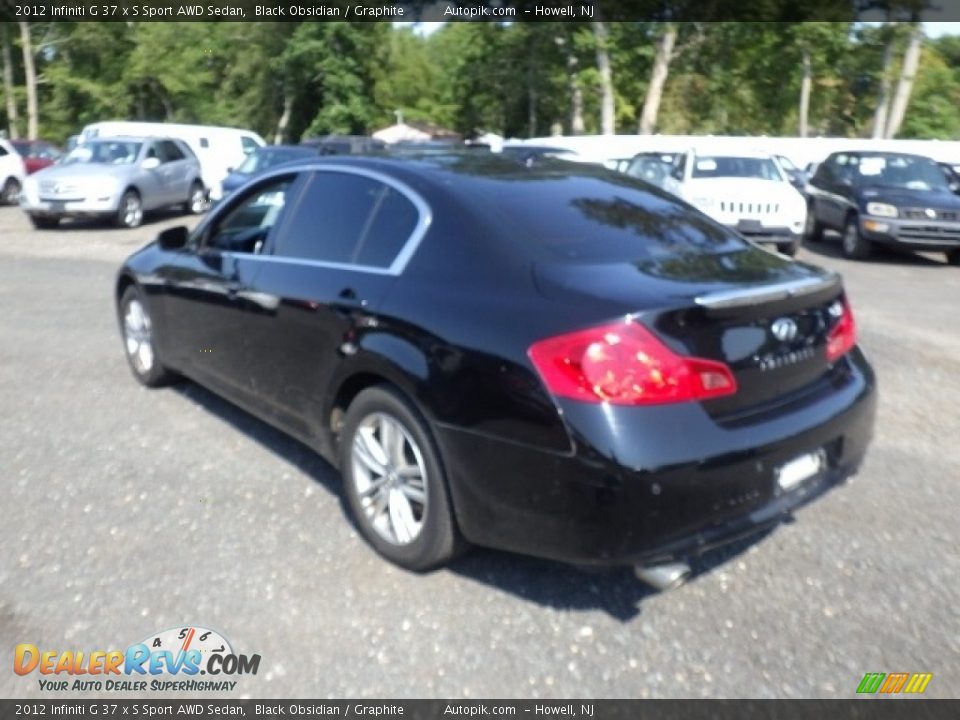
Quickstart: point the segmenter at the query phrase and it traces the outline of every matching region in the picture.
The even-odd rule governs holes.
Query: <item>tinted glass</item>
[[[157,145],[158,156],[162,162],[170,162],[184,159],[184,154],[174,142],[170,141],[159,141]]]
[[[241,143],[244,154],[248,154],[256,150],[259,146],[254,139],[248,136],[241,136]]]
[[[253,152],[233,171],[242,174],[251,174],[263,171],[273,166],[301,158],[312,157],[317,155],[315,150],[307,148],[287,148],[283,149],[265,148],[259,148]]]
[[[616,179],[588,176],[570,176],[520,182],[497,182],[484,191],[472,192],[463,198],[476,209],[478,215],[498,225],[499,234],[506,242],[530,245],[553,256],[582,261],[636,261],[705,252],[723,252],[744,248],[744,242],[733,233],[664,192],[651,189],[627,178]]]
[[[388,267],[415,228],[418,215],[416,209],[403,195],[377,180],[353,174],[333,172],[319,172],[314,174],[295,212],[284,226],[278,244],[277,253],[284,256],[326,262]]]

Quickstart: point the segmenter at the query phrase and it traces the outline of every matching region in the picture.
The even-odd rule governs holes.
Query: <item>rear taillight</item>
[[[831,314],[838,314],[838,320],[827,336],[826,357],[829,362],[834,362],[852,349],[856,342],[856,326],[853,314],[849,304],[845,298],[835,304],[836,310],[831,307]]]
[[[643,326],[634,322],[626,321],[619,323],[583,330],[538,341],[530,347],[528,354],[548,389],[553,395],[594,403],[606,402],[618,405],[647,405],[711,399],[735,393],[737,388],[732,372],[724,363],[677,355]]]

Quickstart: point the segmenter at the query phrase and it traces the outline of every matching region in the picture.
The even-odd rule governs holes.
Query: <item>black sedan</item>
[[[340,468],[347,503],[362,534],[381,555],[409,569],[424,570],[446,562],[471,543],[583,564],[629,564],[658,588],[685,578],[690,556],[768,526],[857,470],[872,434],[875,400],[873,372],[855,343],[855,322],[838,276],[757,248],[665,192],[611,171],[547,159],[529,168],[497,155],[463,153],[412,158],[321,158],[273,169],[224,201],[192,231],[175,227],[129,258],[118,273],[115,294],[126,355],[137,379],[151,387],[184,374],[303,441]]]
[[[886,245],[921,251],[944,251],[949,264],[960,265],[960,198],[953,194],[941,167],[929,158],[910,154],[868,151],[834,152],[819,167],[807,186],[808,211],[805,235],[808,241],[819,241],[826,229],[841,231],[841,248],[848,258],[863,259],[869,257],[875,244]]]

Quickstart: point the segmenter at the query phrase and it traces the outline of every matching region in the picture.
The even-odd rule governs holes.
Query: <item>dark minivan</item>
[[[192,231],[174,227],[125,261],[114,289],[126,355],[137,379],[150,387],[186,375],[302,441],[340,468],[347,504],[363,536],[382,555],[405,568],[424,570],[446,562],[471,543],[583,564],[631,564],[643,579],[662,589],[685,579],[691,557],[772,524],[857,470],[872,435],[875,404],[874,373],[855,342],[857,328],[839,276],[758,248],[667,193],[618,173],[546,158],[530,167],[489,153],[432,154],[419,158],[318,158],[272,169],[225,200]]]
[[[825,228],[842,232],[842,249],[846,256],[858,259],[868,258],[875,244],[889,245],[924,251],[944,251],[950,264],[960,264],[960,198],[953,194],[941,168],[931,159],[916,155],[888,152],[853,151],[832,153],[818,168],[807,187],[809,207],[805,235],[808,240],[819,241]]]

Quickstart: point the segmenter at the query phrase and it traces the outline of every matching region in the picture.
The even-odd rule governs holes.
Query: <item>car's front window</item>
[[[784,181],[783,177],[775,162],[771,158],[755,157],[715,156],[698,156],[694,164],[692,175],[692,179],[711,178],[754,178],[775,181]]]
[[[904,156],[867,156],[860,157],[857,172],[860,185],[878,185],[922,191],[949,191],[946,180],[940,168],[932,161],[925,158]]]
[[[62,162],[66,165],[81,164],[131,165],[135,163],[140,153],[142,143],[131,141],[95,141],[79,145],[68,153]]]

